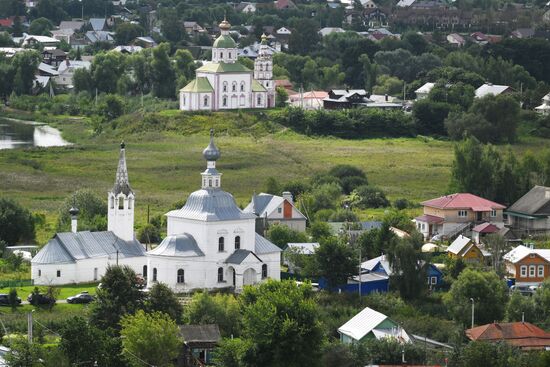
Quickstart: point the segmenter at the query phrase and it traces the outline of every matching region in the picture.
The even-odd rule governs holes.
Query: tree
[[[105,353],[105,346],[107,335],[99,329],[89,324],[87,320],[79,316],[75,316],[66,321],[60,331],[61,338],[59,342],[59,347],[67,357],[72,365],[76,365],[86,367],[91,367],[95,365],[94,362],[98,362],[98,364],[103,366],[105,362],[102,357]]]
[[[161,31],[164,37],[169,41],[173,43],[179,42],[183,39],[185,34],[185,30],[181,21],[178,16],[175,12],[168,12],[163,16],[161,24]]]
[[[30,241],[35,239],[35,229],[34,220],[32,214],[13,200],[8,198],[0,198],[0,240],[12,245],[22,241]]]
[[[17,307],[19,305],[17,291],[15,288],[11,288],[8,295],[8,303],[12,309],[13,312]]]
[[[221,294],[211,295],[207,293],[196,293],[193,297],[191,302],[185,310],[185,322],[192,324],[216,324],[220,327],[220,332],[224,337],[228,337],[232,335],[239,336],[241,332],[241,309],[238,301],[232,294]]]
[[[247,361],[253,365],[269,367],[282,366],[294,367],[311,365],[317,366],[320,358],[319,348],[323,340],[323,334],[316,303],[313,298],[311,286],[306,284],[298,286],[294,281],[277,281],[269,280],[256,287],[246,287],[242,295],[243,313],[243,338],[251,344],[249,355],[247,355]]]
[[[98,107],[98,113],[104,117],[108,121],[118,118],[124,114],[125,105],[124,101],[120,96],[113,94],[107,94],[103,99],[102,103]]]
[[[29,342],[26,338],[15,338],[10,344],[10,351],[6,354],[4,358],[8,366],[13,367],[37,367],[44,366],[42,359],[43,351],[39,344]]]
[[[74,206],[79,209],[78,220],[78,230],[93,230],[98,231],[107,229],[106,217],[107,213],[107,206],[106,201],[101,199],[91,191],[86,189],[77,191],[65,199],[58,212],[57,230],[60,232],[70,229],[71,217],[69,213],[69,209]]]
[[[7,62],[3,62],[0,57],[0,98],[5,99],[11,94],[13,90],[14,70],[13,66]]]
[[[84,92],[82,91],[93,92],[93,83],[92,76],[89,70],[85,68],[79,68],[74,71],[73,78],[73,85],[76,92]]]
[[[386,207],[390,205],[389,201],[386,197],[384,192],[380,189],[373,186],[364,185],[357,187],[354,191],[359,197],[358,201],[354,203],[355,206],[362,209],[369,208],[375,208]]]
[[[158,243],[161,241],[160,229],[156,226],[150,223],[139,229],[137,238],[140,242],[145,244]]]
[[[304,55],[308,54],[317,47],[320,37],[318,33],[318,26],[316,22],[310,19],[301,19],[294,24],[293,31],[289,39],[289,49],[291,53]]]
[[[426,292],[426,263],[423,258],[422,254],[420,250],[423,243],[421,235],[417,234],[413,237],[406,238],[391,242],[392,246],[388,248],[387,256],[392,269],[391,282],[399,291],[401,297],[406,300],[409,299],[419,298]]]
[[[294,243],[307,242],[307,239],[304,233],[300,232],[289,227],[283,224],[273,224],[269,229],[267,233],[267,238],[276,245],[282,249],[286,248],[288,243]]]
[[[489,141],[496,142],[500,142],[504,141],[512,143],[516,140],[516,128],[518,123],[520,108],[518,101],[514,97],[504,94],[496,96],[490,95],[485,97],[476,99],[472,105],[470,111],[475,114],[478,114],[484,117],[489,123],[495,127],[495,131],[496,135]]]
[[[214,351],[213,361],[217,366],[224,367],[244,367],[246,364],[245,360],[247,354],[253,345],[250,341],[237,338],[223,338]]]
[[[511,295],[508,303],[506,307],[506,320],[509,322],[516,322],[524,320],[528,322],[534,322],[538,321],[538,316],[533,297],[527,297],[523,295],[518,291],[514,291]]]
[[[487,250],[491,255],[491,264],[495,273],[499,275],[500,277],[504,277],[506,272],[505,265],[502,260],[503,256],[510,251],[512,246],[506,240],[502,235],[496,233],[494,234],[490,234],[485,237],[484,242]]]
[[[7,32],[0,32],[0,47],[10,47],[14,46],[14,44],[9,33]]]
[[[43,18],[38,18],[32,21],[30,24],[29,28],[28,33],[32,35],[40,35],[49,36],[51,35],[50,31],[54,28],[51,22],[47,19],[42,17]]]
[[[105,273],[101,279],[102,286],[97,290],[96,298],[91,311],[91,320],[94,325],[103,329],[110,328],[119,329],[119,322],[122,317],[127,314],[134,314],[142,305],[144,296],[140,289],[136,274],[129,266],[108,266]]]
[[[484,272],[471,269],[466,269],[458,276],[457,280],[453,283],[449,292],[444,297],[444,302],[453,318],[454,319],[464,325],[470,325],[471,319],[471,303],[470,299],[474,299],[475,309],[475,322],[479,325],[503,319],[507,297],[507,288],[504,282],[493,272]]]
[[[140,25],[127,22],[119,23],[116,28],[115,38],[118,45],[127,45],[133,40],[137,37],[142,36],[145,31]]]
[[[286,106],[286,102],[288,99],[288,94],[285,88],[281,86],[277,86],[279,87],[276,87],[276,107],[284,107]]]
[[[451,105],[445,102],[435,102],[429,99],[426,99],[415,102],[413,109],[413,117],[414,117],[418,133],[426,135],[445,135],[446,133],[444,122],[452,108]]]
[[[319,241],[324,238],[326,238],[332,235],[331,228],[326,222],[322,222],[318,221],[320,222],[313,222],[309,228],[309,232],[311,236],[313,241]]]
[[[13,89],[17,95],[26,94],[30,94],[34,85],[34,78],[40,62],[40,57],[37,51],[33,50],[29,50],[24,52],[18,52],[12,59],[12,65],[14,70]]]
[[[369,92],[373,91],[373,87],[377,84],[378,68],[376,64],[372,63],[368,55],[364,54],[360,56],[359,61],[363,63],[364,82],[365,90]]]
[[[168,56],[168,54],[170,47],[168,43],[163,43],[153,49],[153,59],[151,62],[153,92],[157,97],[164,98],[174,98],[175,84],[175,77],[171,62]]]
[[[115,52],[100,52],[95,55],[92,63],[90,71],[94,85],[98,90],[100,92],[112,93],[116,91],[117,84],[119,79],[125,70],[126,62],[126,57],[123,53]]]
[[[139,310],[135,315],[128,315],[123,317],[121,321],[122,352],[133,366],[142,367],[144,363],[151,365],[162,367],[172,366],[172,362],[179,354],[182,347],[183,341],[179,335],[179,329],[175,321],[167,315],[160,312],[155,312],[147,315],[143,310]]]
[[[146,302],[146,309],[150,312],[161,312],[169,316],[177,323],[181,322],[183,312],[183,308],[174,292],[164,283],[155,283],[150,289]]]
[[[322,240],[315,252],[314,257],[318,274],[326,280],[330,288],[334,288],[346,284],[348,278],[355,273],[358,264],[357,261],[350,246],[340,242],[334,237],[330,237]]]

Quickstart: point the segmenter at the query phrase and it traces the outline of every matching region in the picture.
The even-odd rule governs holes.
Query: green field
[[[97,287],[98,283],[92,283],[88,284],[68,285],[58,287],[60,291],[59,295],[57,297],[58,300],[64,300],[69,297],[77,294],[83,291],[86,291],[93,295],[95,294]],[[19,296],[22,300],[26,300],[26,297],[34,290],[35,286],[24,286],[15,288]],[[0,293],[9,293],[10,288],[0,288]],[[39,289],[43,290],[46,287],[38,286]]]
[[[165,213],[173,203],[184,199],[200,186],[200,173],[206,168],[201,152],[208,143],[208,129],[213,126],[217,131],[216,143],[223,153],[217,168],[223,173],[222,188],[234,194],[238,205],[245,206],[254,191],[258,193],[264,190],[266,179],[271,176],[283,183],[289,180],[306,180],[315,173],[327,169],[336,164],[352,164],[364,169],[370,182],[386,191],[390,199],[405,198],[417,202],[446,193],[453,154],[453,143],[420,137],[416,138],[349,140],[323,137],[316,138],[299,135],[285,128],[254,119],[243,113],[225,113],[187,117],[176,111],[166,111],[160,115],[169,121],[170,127],[157,132],[153,126],[139,122],[134,125],[121,124],[117,130],[106,129],[102,134],[94,135],[89,125],[84,119],[46,118],[56,127],[62,130],[64,137],[75,144],[69,147],[0,151],[0,194],[15,199],[31,210],[45,212],[48,224],[38,238],[42,244],[54,233],[55,214],[62,200],[77,189],[88,188],[105,197],[113,185],[119,152],[119,142],[123,139],[127,144],[127,160],[130,182],[136,194],[136,221],[138,226],[145,223],[148,205],[152,215]],[[517,151],[538,150],[546,146],[547,140],[528,138],[513,147]],[[362,213],[364,217],[381,214],[380,210],[371,213]]]

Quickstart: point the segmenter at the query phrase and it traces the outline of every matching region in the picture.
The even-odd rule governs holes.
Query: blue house
[[[428,264],[426,271],[427,279],[427,283],[430,289],[438,288],[439,287],[443,285],[443,274],[436,266],[432,264]]]

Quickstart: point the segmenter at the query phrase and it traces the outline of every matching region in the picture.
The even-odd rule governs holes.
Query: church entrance
[[[257,273],[254,269],[250,268],[244,272],[243,279],[244,286],[245,285],[252,285],[256,283],[257,281]]]
[[[236,283],[236,273],[233,267],[228,267],[227,271],[226,272],[226,279],[229,283],[229,286],[235,287]]]

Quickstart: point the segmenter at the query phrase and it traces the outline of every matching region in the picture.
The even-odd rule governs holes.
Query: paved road
[[[67,302],[66,298],[61,300],[57,300],[56,303],[61,304],[66,304]],[[28,305],[31,304],[27,301],[23,301],[22,300],[21,305]]]

